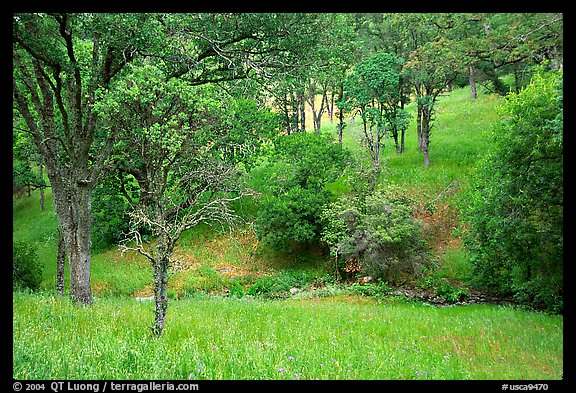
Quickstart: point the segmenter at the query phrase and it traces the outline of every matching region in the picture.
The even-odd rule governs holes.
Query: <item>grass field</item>
[[[45,211],[39,211],[38,194],[13,200],[13,239],[35,241],[44,269],[42,291],[32,294],[13,292],[13,376],[17,379],[348,379],[411,380],[517,379],[538,380],[562,379],[563,373],[563,317],[525,311],[508,306],[476,305],[437,308],[392,297],[373,298],[359,295],[336,284],[324,263],[326,259],[313,250],[293,255],[282,255],[262,247],[249,229],[241,228],[230,235],[216,233],[203,226],[184,233],[175,252],[188,268],[172,276],[168,288],[170,299],[165,333],[161,339],[150,338],[149,327],[153,320],[152,302],[133,299],[152,295],[152,271],[146,260],[136,254],[120,254],[116,248],[94,252],[91,258],[91,281],[95,303],[90,307],[74,307],[69,300],[55,295],[57,220],[48,189]],[[489,147],[485,137],[496,117],[495,108],[503,99],[492,95],[481,95],[471,103],[468,89],[459,89],[440,99],[431,141],[431,167],[424,167],[421,154],[417,152],[414,120],[406,136],[406,153],[398,156],[389,140],[384,151],[385,174],[381,182],[396,183],[422,203],[433,201],[451,183],[465,184],[467,175]],[[458,241],[447,231],[438,232],[436,277],[464,281],[471,266]],[[262,294],[286,293],[291,286],[303,289],[301,296],[280,296],[280,300]],[[345,135],[345,144],[355,146],[354,134],[352,126]],[[448,228],[453,222],[442,215],[431,216]],[[436,201],[437,207],[451,205],[451,195]],[[323,132],[335,132],[335,124],[324,123]],[[310,289],[317,285],[323,287],[322,295]],[[342,184],[333,184],[334,189],[343,190]]]
[[[50,294],[14,294],[14,379],[355,379],[409,380],[414,379],[516,379],[545,380],[562,378],[563,356],[563,317],[526,312],[508,307],[482,305],[440,308],[391,300],[378,302],[360,297],[348,297],[271,301],[211,297],[174,301],[170,303],[166,329],[162,339],[150,338],[149,328],[152,318],[152,303],[123,298],[96,298],[92,307],[75,308],[68,300]]]

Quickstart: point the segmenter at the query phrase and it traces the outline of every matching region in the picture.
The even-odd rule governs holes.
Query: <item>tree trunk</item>
[[[339,143],[341,147],[343,143],[343,133],[344,123],[343,118],[344,114],[344,110],[343,108],[339,110],[339,124],[338,128],[339,138]],[[342,99],[343,95],[343,85],[340,86],[340,91],[339,98]]]
[[[166,291],[168,279],[167,272],[168,274],[168,258],[160,254],[154,266],[154,287],[155,309],[155,319],[153,328],[152,328],[154,335],[161,338],[165,324],[166,313],[167,313],[168,300]]]
[[[430,165],[429,152],[429,148],[427,142],[423,149],[424,161],[424,166],[429,167]]]
[[[335,96],[333,89],[331,92],[330,99],[330,103],[328,109],[329,118],[330,124],[333,124],[333,116],[334,112]]]
[[[422,118],[423,104],[419,102],[418,101],[417,108],[417,117],[416,122],[417,128],[418,148],[418,152],[423,152],[422,130]]]
[[[297,101],[294,93],[293,92],[289,94],[290,114],[290,118],[291,128],[293,132],[297,132],[300,131],[298,127],[299,121],[299,115]]]
[[[165,234],[162,233],[158,236],[156,250],[156,256],[153,263],[154,275],[154,288],[155,310],[155,320],[152,329],[154,335],[161,338],[165,324],[165,320],[167,312],[168,303],[167,292],[166,294],[168,279],[168,270],[170,267],[170,261],[169,257],[172,253],[172,249],[168,244],[167,239]],[[161,210],[158,210],[157,219],[159,223],[166,223],[162,218]],[[157,209],[161,208],[157,205]]]
[[[70,267],[70,291],[72,302],[79,304],[91,304],[92,298],[90,283],[90,251],[91,243],[90,239],[91,227],[91,188],[85,184],[70,185],[72,180],[67,178],[68,185],[61,194],[60,187],[53,187],[54,206],[59,218]],[[56,183],[52,179],[52,184]]]
[[[400,103],[400,110],[404,111],[405,101],[410,102],[409,88],[408,91],[408,95],[406,100],[404,92],[405,88],[402,78],[400,80],[400,98],[401,96]],[[400,130],[401,134],[400,149],[400,154],[403,154],[405,150],[405,132],[406,126],[403,125]]]
[[[470,65],[469,70],[469,79],[471,94],[471,99],[476,101],[477,97],[476,78],[475,73],[475,69],[473,65]]]
[[[44,183],[43,176],[43,164],[41,163],[40,162],[39,167],[40,187],[39,185],[40,193],[40,207],[41,211],[44,211],[45,209],[44,190],[43,181]]]
[[[57,291],[60,295],[64,296],[64,279],[65,257],[65,247],[64,238],[60,230],[60,234],[58,243],[57,266],[57,278],[56,287]]]
[[[313,113],[315,132],[320,133],[322,117],[324,112],[328,107],[328,102],[327,89],[324,87],[322,95],[321,104],[319,109],[317,113]]]
[[[553,61],[552,64],[553,69],[558,70],[561,68],[558,51],[556,46],[554,46],[552,50]]]
[[[398,132],[397,113],[397,108],[394,108],[394,112],[392,114],[392,118],[391,131],[395,146],[396,153],[399,154],[400,152],[400,148],[398,136]]]
[[[300,131],[304,132],[306,131],[305,108],[305,103],[304,94],[301,92],[297,94],[298,111],[300,118]]]
[[[520,90],[520,82],[518,74],[518,62],[514,62],[514,72],[515,86],[516,94],[519,94]]]
[[[299,102],[300,124],[300,129],[302,132],[306,132],[306,121],[305,102],[302,95],[300,98],[301,98]]]
[[[323,109],[324,97],[323,98],[321,106],[319,110],[316,110],[315,99],[315,93],[316,89],[314,84],[310,84],[308,91],[308,101],[311,110],[313,122],[313,128],[316,133],[320,132],[321,117]]]
[[[422,151],[424,155],[424,164],[426,167],[430,166],[429,151],[430,124],[432,115],[432,109],[426,105],[423,105],[422,112]]]
[[[288,106],[288,95],[286,94],[284,95],[283,104],[283,109],[285,117],[286,126],[287,134],[290,135],[291,133],[291,127],[290,114]]]

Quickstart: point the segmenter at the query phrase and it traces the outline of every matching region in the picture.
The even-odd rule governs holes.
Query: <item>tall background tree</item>
[[[381,151],[384,147],[384,137],[390,134],[394,139],[397,153],[402,150],[398,140],[398,131],[407,129],[408,123],[408,114],[402,108],[401,102],[404,98],[401,92],[401,72],[404,61],[392,54],[381,52],[367,57],[357,63],[345,82],[345,91],[341,103],[342,109],[346,108],[355,114],[359,114],[362,120],[363,129],[362,144],[367,148],[371,158],[373,171],[377,172],[380,166]]]
[[[426,43],[410,54],[409,61],[404,65],[404,70],[413,84],[416,95],[416,100],[418,108],[417,119],[418,148],[423,154],[425,167],[430,165],[429,151],[430,137],[436,102],[438,98],[457,77],[461,71],[463,58],[456,44],[443,37],[435,41]]]

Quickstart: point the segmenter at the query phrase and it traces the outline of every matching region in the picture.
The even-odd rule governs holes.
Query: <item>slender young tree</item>
[[[242,192],[234,185],[235,168],[218,160],[219,152],[214,151],[214,139],[210,134],[218,119],[210,108],[211,95],[206,94],[206,89],[192,88],[177,77],[167,81],[157,67],[146,66],[134,70],[131,81],[119,95],[109,102],[107,109],[110,122],[120,130],[122,140],[126,142],[115,151],[116,168],[132,177],[139,184],[139,193],[132,199],[133,205],[129,212],[132,227],[121,245],[121,251],[133,250],[138,252],[149,260],[153,269],[155,308],[155,318],[152,330],[156,336],[161,336],[165,324],[168,302],[166,290],[169,277],[180,267],[179,262],[172,257],[173,250],[182,232],[204,222],[218,222],[229,225],[235,217],[229,205],[242,196]],[[155,239],[148,243],[141,238],[144,227]]]
[[[373,169],[376,173],[380,165],[381,152],[385,137],[389,131],[393,134],[396,144],[396,150],[399,151],[398,138],[398,129],[405,126],[407,115],[399,105],[402,99],[399,88],[401,79],[400,74],[402,67],[403,60],[391,54],[381,52],[365,58],[356,65],[346,82],[346,90],[344,94],[345,105],[359,113],[362,119],[363,125],[362,141],[367,147],[372,160]]]
[[[180,266],[171,254],[182,232],[204,222],[230,226],[237,217],[229,205],[250,192],[242,189],[237,181],[238,171],[233,164],[254,147],[255,140],[250,129],[255,126],[261,134],[276,126],[269,111],[248,106],[238,106],[233,113],[223,113],[233,100],[215,87],[224,83],[246,78],[269,77],[281,70],[298,65],[297,58],[290,58],[299,46],[293,47],[292,36],[285,34],[284,27],[296,28],[300,15],[291,19],[268,14],[260,16],[196,15],[162,16],[163,27],[169,32],[180,31],[167,39],[170,55],[198,53],[195,64],[209,58],[207,65],[186,68],[166,55],[149,56],[141,62],[132,64],[126,80],[118,83],[114,94],[109,94],[98,109],[109,125],[120,132],[111,166],[128,175],[139,185],[139,191],[131,209],[132,228],[121,249],[138,251],[151,262],[154,273],[155,318],[153,332],[160,337],[164,329],[168,303],[166,289],[170,274]],[[154,240],[147,244],[142,238],[143,228],[151,233]],[[247,112],[259,112],[262,116],[249,116],[250,122],[246,121]],[[206,72],[205,67],[209,64],[213,72]],[[181,47],[188,49],[179,53]]]

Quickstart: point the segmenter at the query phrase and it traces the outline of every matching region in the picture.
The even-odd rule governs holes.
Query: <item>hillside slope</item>
[[[414,115],[406,136],[406,151],[401,156],[395,152],[391,139],[387,139],[383,157],[384,173],[379,187],[385,187],[388,181],[404,188],[420,205],[417,214],[427,225],[427,236],[434,255],[436,269],[428,272],[428,284],[437,287],[441,280],[464,286],[470,267],[458,238],[453,235],[458,221],[452,200],[466,182],[467,176],[489,147],[486,137],[496,119],[496,107],[503,99],[495,95],[480,95],[476,101],[470,101],[468,88],[454,90],[439,99],[436,116],[431,136],[431,167],[425,167],[417,147]],[[330,263],[320,250],[305,250],[293,255],[279,254],[260,244],[252,231],[248,228],[225,234],[215,232],[209,227],[202,226],[188,231],[181,238],[176,253],[184,268],[173,276],[169,284],[169,292],[173,298],[203,293],[234,294],[241,296],[248,294],[284,293],[293,286],[319,287],[332,282]],[[146,260],[135,254],[122,254],[114,247],[108,250],[95,251],[92,256],[91,283],[96,296],[118,296],[147,297],[152,295],[152,271]],[[50,190],[46,194],[46,211],[39,211],[38,194],[13,200],[13,239],[32,241],[37,244],[40,258],[44,266],[43,289],[55,288],[57,229],[57,221],[53,208]],[[344,137],[344,143],[358,154],[359,121],[349,120]],[[321,132],[336,133],[336,123],[330,124],[326,118]],[[415,113],[415,104],[407,106],[408,112]],[[334,184],[335,190],[342,190],[342,185]]]

